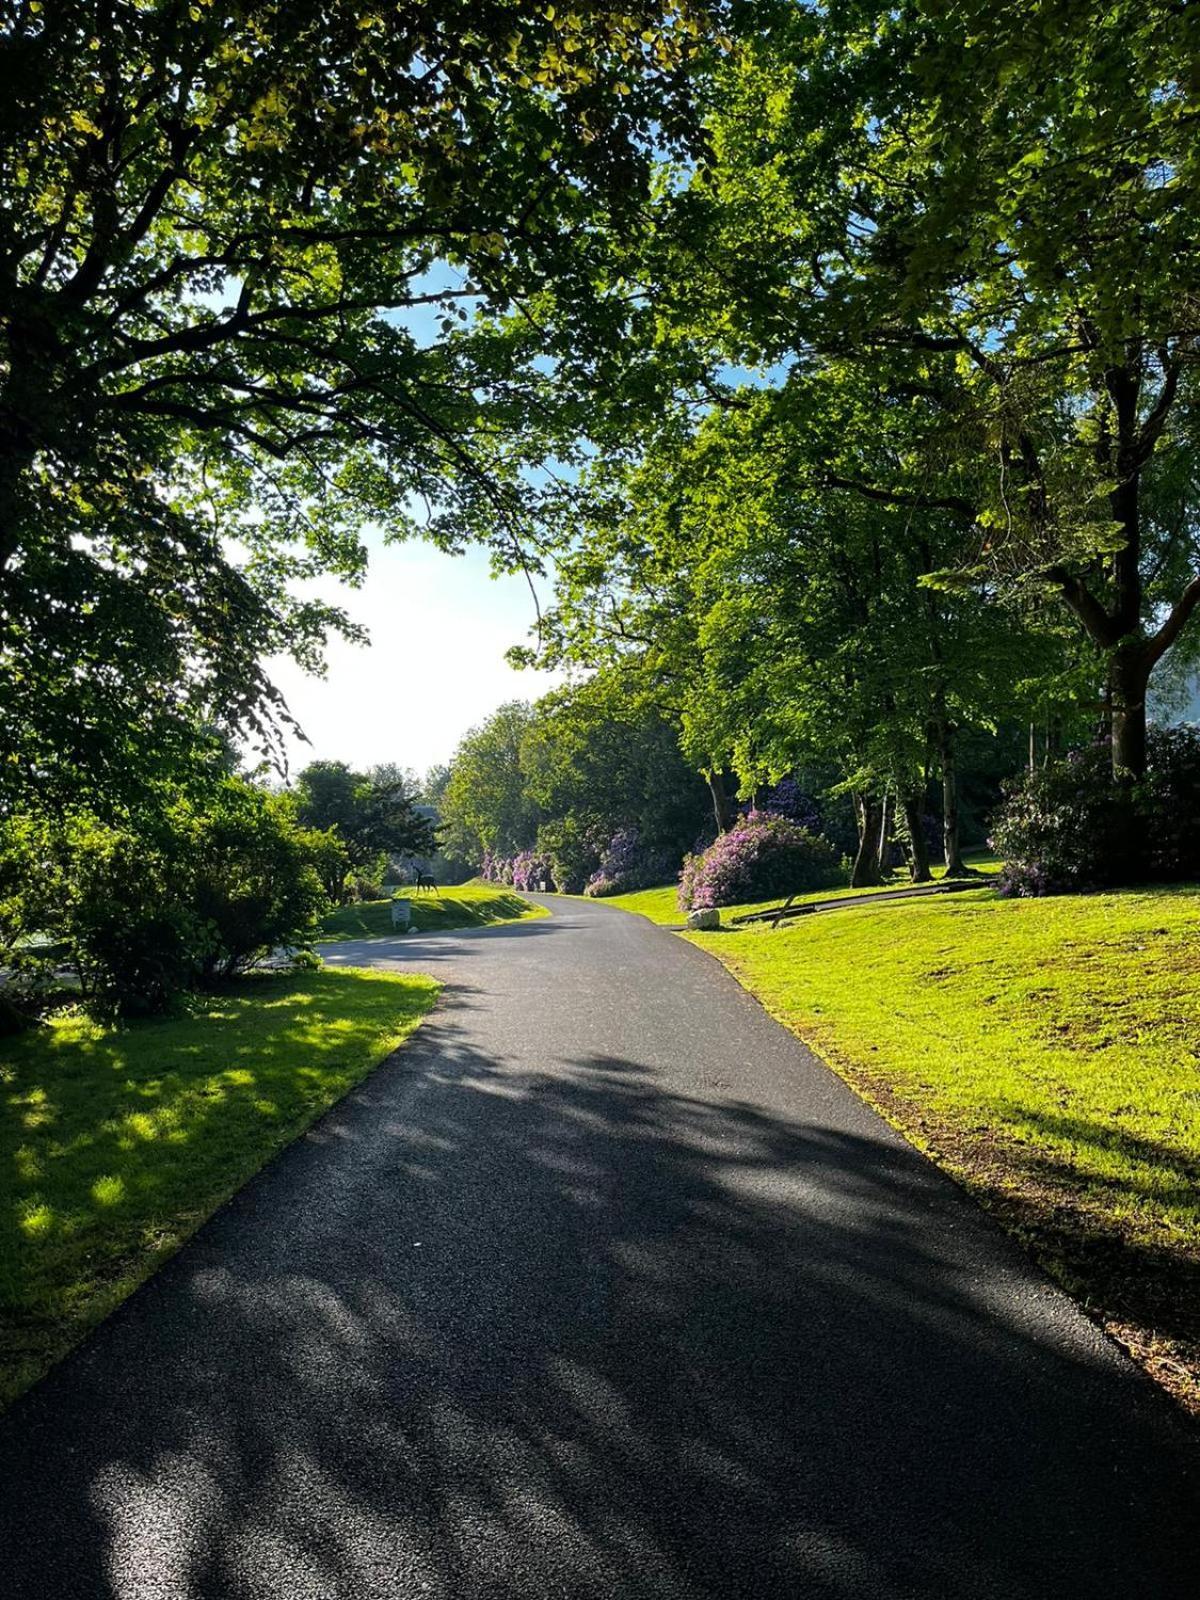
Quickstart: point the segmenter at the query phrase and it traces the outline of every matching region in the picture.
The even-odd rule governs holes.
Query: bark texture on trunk
[[[892,791],[888,789],[884,794],[880,827],[879,846],[879,868],[881,880],[889,877],[893,863],[893,841],[895,802]]]
[[[915,792],[906,792],[902,802],[905,826],[909,841],[909,871],[913,883],[931,882],[931,873],[928,846],[924,830],[923,797]]]
[[[879,842],[883,813],[882,801],[876,796],[865,794],[856,794],[854,799],[859,831],[859,842],[851,878],[851,886],[855,888],[877,886],[881,881],[879,854]]]
[[[968,871],[961,853],[958,796],[958,785],[954,728],[947,720],[941,719],[936,728],[937,745],[942,777],[943,803],[943,837],[946,877],[951,878],[966,875]]]
[[[1113,774],[1119,779],[1139,779],[1145,775],[1147,759],[1147,724],[1146,701],[1150,670],[1145,650],[1116,650],[1111,665],[1111,747]]]

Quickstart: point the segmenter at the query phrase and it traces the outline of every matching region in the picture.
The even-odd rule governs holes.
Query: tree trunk
[[[881,801],[876,797],[866,794],[856,794],[854,800],[859,829],[859,843],[851,878],[851,886],[856,888],[876,886],[881,880],[879,857],[879,842],[883,809]]]
[[[1144,650],[1119,648],[1112,656],[1110,673],[1111,693],[1111,752],[1114,777],[1122,780],[1139,779],[1145,775],[1147,759],[1147,723],[1146,700],[1150,669]]]
[[[729,795],[724,772],[718,769],[709,769],[704,773],[711,795],[716,824],[719,834],[729,830],[733,823],[736,813],[735,805]]]
[[[945,877],[952,878],[968,875],[969,871],[962,857],[959,833],[958,787],[954,727],[943,717],[935,727],[942,778],[943,800],[943,837],[945,861]]]
[[[902,801],[905,825],[909,839],[910,851],[909,868],[912,881],[917,884],[931,881],[931,873],[928,846],[924,830],[922,795],[909,791],[904,794]]]
[[[890,788],[885,791],[883,800],[879,840],[879,870],[881,881],[890,876],[893,862],[892,837],[894,829],[894,813],[895,805],[893,793]]]

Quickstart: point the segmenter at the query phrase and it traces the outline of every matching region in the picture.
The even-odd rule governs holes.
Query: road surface
[[[447,983],[444,1003],[408,1046],[247,1187],[95,1335],[0,1422],[0,1594],[7,1600],[269,1600],[641,1600],[848,1600],[1197,1600],[1200,1545],[1194,1438],[1165,1401],[949,1182],[897,1137],[697,948],[613,908],[559,900],[552,918],[485,930],[330,947],[334,962],[411,965]]]

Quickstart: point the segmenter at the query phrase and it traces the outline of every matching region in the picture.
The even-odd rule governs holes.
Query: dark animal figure
[[[427,889],[433,893],[438,893],[438,886],[434,879],[429,875],[424,873],[418,872],[416,876],[416,890],[419,894],[420,890]]]

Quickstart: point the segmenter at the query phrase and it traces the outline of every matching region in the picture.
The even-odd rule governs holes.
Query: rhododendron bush
[[[685,910],[736,904],[825,887],[840,881],[843,875],[834,847],[825,838],[778,814],[752,809],[703,852],[685,857],[679,891],[679,904]]]
[[[602,853],[599,864],[585,886],[585,895],[596,897],[624,893],[658,884],[672,877],[675,863],[668,853],[644,845],[637,828],[627,828],[616,832]]]

